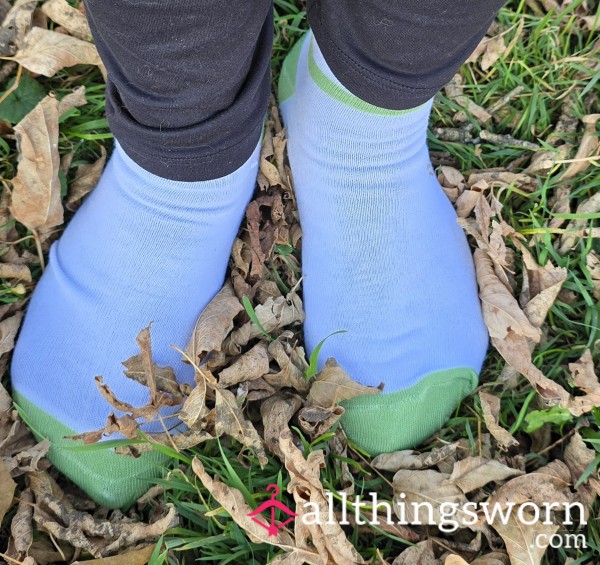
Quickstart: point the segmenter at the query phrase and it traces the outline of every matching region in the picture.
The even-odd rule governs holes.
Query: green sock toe
[[[478,382],[477,373],[469,368],[457,368],[430,373],[413,386],[389,394],[365,395],[339,402],[346,409],[339,422],[348,438],[371,455],[413,448],[441,428],[462,400],[474,390]]]
[[[14,400],[20,409],[39,440],[46,438],[51,441],[51,447],[48,453],[48,457],[55,467],[87,493],[97,504],[109,508],[126,508],[133,503],[152,486],[151,479],[159,477],[168,458],[155,451],[144,453],[138,458],[115,454],[113,449],[89,451],[74,450],[73,447],[83,445],[83,441],[75,441],[63,438],[77,433],[48,414],[17,392],[13,391]]]

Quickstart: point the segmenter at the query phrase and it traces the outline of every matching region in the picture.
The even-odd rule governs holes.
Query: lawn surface
[[[440,180],[457,211],[473,245],[486,321],[494,337],[477,392],[465,400],[442,430],[413,453],[373,459],[330,429],[336,418],[335,389],[320,397],[281,373],[288,361],[308,384],[315,380],[310,359],[302,359],[302,333],[298,315],[281,316],[267,328],[263,310],[274,301],[283,309],[300,294],[300,233],[293,201],[293,187],[284,153],[285,134],[273,105],[267,127],[256,199],[250,206],[231,260],[231,282],[242,307],[234,319],[234,332],[246,324],[255,329],[250,339],[228,336],[210,368],[216,374],[261,342],[268,348],[272,368],[257,387],[244,382],[229,387],[250,427],[243,446],[229,437],[236,434],[230,416],[215,413],[215,395],[224,394],[205,374],[197,379],[214,392],[204,397],[204,407],[224,420],[220,437],[177,450],[169,438],[155,438],[157,448],[170,456],[172,465],[146,498],[123,516],[85,502],[43,458],[44,446],[33,447],[5,397],[0,425],[1,482],[10,486],[0,498],[3,519],[1,550],[9,563],[50,563],[122,555],[121,563],[266,563],[276,558],[278,563],[426,563],[525,564],[600,563],[600,535],[597,521],[600,451],[600,385],[593,369],[599,358],[600,238],[600,182],[598,148],[600,54],[598,2],[510,1],[501,11],[479,48],[452,83],[438,94],[431,118],[429,144]],[[65,224],[32,224],[31,211],[8,211],[19,155],[14,128],[49,92],[61,99],[83,85],[85,100],[60,115],[57,145],[62,164],[56,174],[66,223],[86,190],[92,189],[113,139],[104,116],[104,80],[97,65],[66,65],[46,77],[34,71],[38,52],[23,57],[21,45],[13,63],[8,57],[0,71],[3,81],[0,108],[1,244],[0,323],[3,383],[9,392],[8,360],[22,311],[42,271],[47,249]],[[282,487],[279,499],[293,509],[304,500],[321,500],[325,490],[354,496],[376,490],[381,501],[407,491],[415,501],[430,500],[438,510],[442,501],[537,503],[566,500],[589,507],[585,525],[554,512],[548,524],[520,528],[513,522],[443,532],[435,526],[333,525],[321,528],[289,525],[274,538],[254,538],[262,528],[253,526],[246,513],[270,497],[265,488],[273,483]],[[299,3],[275,0],[274,85],[286,53],[307,28],[305,13]],[[60,18],[68,9],[56,0],[33,18],[36,25],[85,37]],[[107,531],[106,524],[126,524],[129,519],[147,524],[137,537],[125,539]],[[295,399],[286,419],[277,421],[259,409],[268,400],[281,408],[292,391]],[[556,534],[558,548],[531,549],[538,533]],[[507,325],[501,313],[522,319],[523,332]],[[136,450],[151,440],[137,438],[119,446]],[[289,426],[294,440],[274,433]],[[49,477],[54,477],[69,497],[63,498]],[[342,498],[336,493],[335,512],[341,512]],[[33,456],[18,458],[29,448]]]

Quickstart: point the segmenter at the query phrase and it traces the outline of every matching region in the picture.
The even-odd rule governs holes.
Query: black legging
[[[162,177],[191,181],[225,176],[245,162],[258,142],[270,92],[270,59],[273,31],[273,0],[85,0],[86,9],[97,48],[108,71],[106,112],[112,131],[127,153],[144,168]],[[503,0],[308,0],[308,20],[327,62],[341,83],[357,96],[374,105],[391,109],[412,108],[429,99],[450,79],[484,35]]]

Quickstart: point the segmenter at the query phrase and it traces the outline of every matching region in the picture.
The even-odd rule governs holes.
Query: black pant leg
[[[217,178],[233,172],[247,160],[258,142],[270,92],[270,60],[273,31],[272,0],[167,0],[84,0],[95,43],[108,72],[106,111],[110,126],[116,138],[130,157],[147,170],[163,177],[187,181]]]
[[[429,99],[449,80],[468,57],[484,35],[504,0],[308,0],[308,19],[323,55],[329,66],[341,83],[358,97],[376,106],[391,109],[408,109],[419,105]]]

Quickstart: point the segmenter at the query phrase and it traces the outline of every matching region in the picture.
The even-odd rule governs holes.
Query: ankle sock
[[[288,153],[292,169],[302,229],[303,296],[306,313],[305,342],[310,353],[324,337],[340,329],[347,332],[329,337],[319,355],[319,368],[332,356],[354,379],[372,387],[384,382],[383,394],[363,396],[341,402],[346,410],[340,421],[349,439],[372,454],[414,447],[442,426],[463,398],[475,388],[489,341],[481,312],[472,257],[464,233],[457,223],[455,211],[440,187],[429,158],[426,135],[432,100],[412,110],[397,111],[378,108],[352,95],[330,71],[311,32],[292,51],[284,63],[279,86],[280,103],[288,137]]]
[[[148,402],[148,389],[123,375],[122,361],[139,352],[135,336],[152,321],[151,336],[155,363],[174,367],[179,380],[193,383],[193,369],[181,363],[181,354],[171,348],[172,344],[184,350],[198,315],[222,286],[233,242],[254,188],[258,165],[259,147],[242,167],[225,177],[201,182],[182,182],[164,179],[147,172],[129,158],[117,143],[100,181],[57,242],[52,245],[48,265],[32,297],[15,350],[11,368],[14,399],[37,434],[52,440],[49,456],[54,465],[103,506],[120,508],[130,504],[149,487],[149,478],[160,476],[162,457],[150,452],[137,459],[115,454],[111,448],[89,452],[72,449],[76,443],[63,437],[102,428],[111,407],[100,397],[93,378],[100,374],[119,399],[140,407]]]

